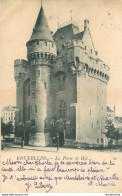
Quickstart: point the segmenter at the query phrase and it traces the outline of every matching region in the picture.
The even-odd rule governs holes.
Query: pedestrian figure
[[[21,137],[21,148],[25,147],[24,146],[24,139],[25,138]]]
[[[57,152],[59,149],[59,133],[57,131]]]

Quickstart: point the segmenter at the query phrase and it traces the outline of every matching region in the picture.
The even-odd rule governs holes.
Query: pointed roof
[[[40,39],[49,40],[53,41],[53,38],[50,31],[50,28],[49,28],[47,20],[42,6],[41,7],[40,12],[39,12],[37,20],[35,26],[33,30],[33,32],[31,36],[31,39],[30,40]]]
[[[78,33],[80,33],[79,28],[73,24],[71,23],[66,26],[64,26],[58,29],[55,33],[53,37],[55,38],[53,39],[57,38],[55,39],[60,39],[60,36],[64,36],[64,37],[63,41],[66,42],[71,40],[75,38],[73,37]]]
[[[114,113],[114,111],[109,108],[111,107],[107,106],[107,112],[111,112]]]

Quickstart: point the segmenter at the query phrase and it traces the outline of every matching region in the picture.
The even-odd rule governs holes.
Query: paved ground
[[[5,146],[3,150],[1,151],[21,151],[25,150],[28,151],[26,150],[37,151],[52,152],[57,153],[57,147],[44,147],[28,146],[24,146],[23,148],[19,145],[17,145],[13,143],[5,143]],[[71,152],[71,151],[75,153],[75,152],[80,151],[90,151],[105,152],[121,152],[121,149],[111,149],[113,150],[109,149],[105,149],[101,151],[102,150],[90,149],[79,149],[63,148],[59,147],[58,153],[63,153],[67,151],[67,152]]]

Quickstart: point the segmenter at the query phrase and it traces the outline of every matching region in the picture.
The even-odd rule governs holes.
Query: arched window
[[[58,78],[59,90],[60,91],[64,91],[65,89],[65,76],[64,75],[60,75]]]
[[[62,100],[61,102],[60,100],[59,109],[59,117],[61,118],[65,118],[66,116],[66,103]]]

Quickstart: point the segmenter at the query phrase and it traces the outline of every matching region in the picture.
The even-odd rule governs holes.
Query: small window
[[[37,76],[40,76],[40,70],[37,71]]]
[[[35,105],[35,113],[37,113],[37,105]]]
[[[92,54],[92,50],[91,48],[91,52]]]
[[[47,42],[45,42],[45,46],[47,46]]]
[[[85,45],[85,49],[86,51],[86,47]]]
[[[44,84],[44,89],[46,89],[47,85],[45,81]]]
[[[32,120],[31,121],[31,126],[35,126],[35,119],[34,119]]]
[[[39,41],[37,41],[37,45],[39,45]]]
[[[32,99],[35,99],[35,93],[32,93]]]

